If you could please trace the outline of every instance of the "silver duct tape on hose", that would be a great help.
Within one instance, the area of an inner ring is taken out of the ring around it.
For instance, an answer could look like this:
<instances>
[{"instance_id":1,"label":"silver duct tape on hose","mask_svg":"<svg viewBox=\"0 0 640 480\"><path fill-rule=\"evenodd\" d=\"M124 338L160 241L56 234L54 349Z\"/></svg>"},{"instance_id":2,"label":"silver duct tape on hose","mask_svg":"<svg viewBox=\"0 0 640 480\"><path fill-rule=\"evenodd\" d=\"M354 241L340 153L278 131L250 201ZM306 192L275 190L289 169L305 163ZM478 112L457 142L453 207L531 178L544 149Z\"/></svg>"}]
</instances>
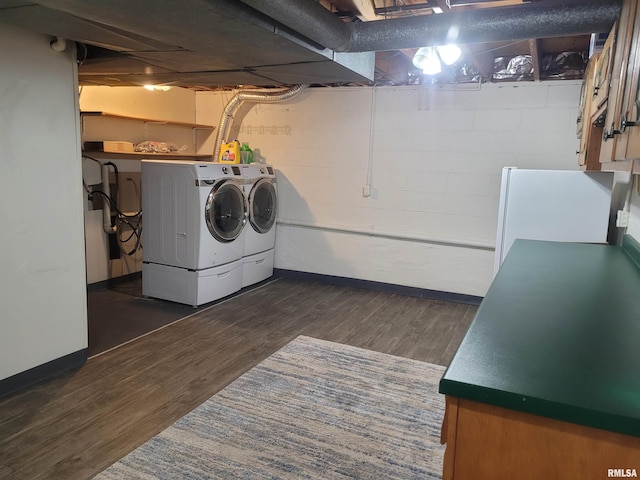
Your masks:
<instances>
[{"instance_id":1,"label":"silver duct tape on hose","mask_svg":"<svg viewBox=\"0 0 640 480\"><path fill-rule=\"evenodd\" d=\"M277 103L295 97L309 86L303 83L283 91L271 92L242 91L237 93L226 105L221 116L218 132L213 153L213 161L218 161L222 144L225 140L231 127L234 115L240 106L245 102L260 103Z\"/></svg>"}]
</instances>

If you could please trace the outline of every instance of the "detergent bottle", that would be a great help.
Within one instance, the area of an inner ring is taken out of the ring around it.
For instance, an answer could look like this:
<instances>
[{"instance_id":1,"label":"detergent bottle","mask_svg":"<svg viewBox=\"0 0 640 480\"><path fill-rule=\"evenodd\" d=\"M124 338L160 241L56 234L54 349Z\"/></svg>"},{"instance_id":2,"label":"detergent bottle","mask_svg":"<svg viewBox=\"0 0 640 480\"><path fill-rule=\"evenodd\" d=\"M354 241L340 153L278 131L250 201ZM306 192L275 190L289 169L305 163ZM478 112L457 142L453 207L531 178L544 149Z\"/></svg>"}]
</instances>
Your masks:
<instances>
[{"instance_id":1,"label":"detergent bottle","mask_svg":"<svg viewBox=\"0 0 640 480\"><path fill-rule=\"evenodd\" d=\"M246 163L249 164L253 163L253 152L248 143L247 142L243 142L240 151L241 159L242 163Z\"/></svg>"},{"instance_id":2,"label":"detergent bottle","mask_svg":"<svg viewBox=\"0 0 640 480\"><path fill-rule=\"evenodd\" d=\"M238 140L233 141L228 143L222 143L220 153L219 163L237 164L240 163L240 146Z\"/></svg>"}]
</instances>

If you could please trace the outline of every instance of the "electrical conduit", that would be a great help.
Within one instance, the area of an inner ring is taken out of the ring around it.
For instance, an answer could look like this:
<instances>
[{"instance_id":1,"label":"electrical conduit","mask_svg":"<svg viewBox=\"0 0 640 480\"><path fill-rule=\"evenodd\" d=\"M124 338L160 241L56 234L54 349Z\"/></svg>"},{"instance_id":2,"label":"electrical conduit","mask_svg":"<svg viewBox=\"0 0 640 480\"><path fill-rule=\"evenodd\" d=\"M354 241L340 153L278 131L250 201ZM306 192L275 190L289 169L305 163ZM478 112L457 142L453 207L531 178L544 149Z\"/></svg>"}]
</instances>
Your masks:
<instances>
[{"instance_id":1,"label":"electrical conduit","mask_svg":"<svg viewBox=\"0 0 640 480\"><path fill-rule=\"evenodd\" d=\"M453 247L492 251L495 251L495 242L488 242L469 240L462 240L440 237L430 237L405 233L395 233L350 227L300 221L296 220L279 219L276 224L286 226L328 231L372 237L384 238L402 241L408 241Z\"/></svg>"},{"instance_id":2,"label":"electrical conduit","mask_svg":"<svg viewBox=\"0 0 640 480\"><path fill-rule=\"evenodd\" d=\"M109 171L109 164L108 163L100 163L101 168L101 172L103 199L103 229L106 234L115 234L117 231L117 226L112 226L111 221L111 207L110 200L111 196L110 192Z\"/></svg>"}]
</instances>

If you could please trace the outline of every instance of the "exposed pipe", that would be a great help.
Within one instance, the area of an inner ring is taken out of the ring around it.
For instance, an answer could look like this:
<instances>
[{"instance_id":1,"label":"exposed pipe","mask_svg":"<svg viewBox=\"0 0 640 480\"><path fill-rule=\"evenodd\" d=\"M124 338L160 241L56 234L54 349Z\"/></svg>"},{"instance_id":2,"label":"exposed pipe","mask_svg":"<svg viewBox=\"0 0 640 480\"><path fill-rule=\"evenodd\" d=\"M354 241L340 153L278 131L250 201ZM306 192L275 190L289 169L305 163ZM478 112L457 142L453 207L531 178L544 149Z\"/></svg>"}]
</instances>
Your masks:
<instances>
[{"instance_id":1,"label":"exposed pipe","mask_svg":"<svg viewBox=\"0 0 640 480\"><path fill-rule=\"evenodd\" d=\"M102 195L103 201L103 229L106 234L115 234L117 231L117 227L111 225L111 206L109 200L111 197L110 190L109 173L110 175L109 166L107 163L101 163L102 191L104 195Z\"/></svg>"},{"instance_id":2,"label":"exposed pipe","mask_svg":"<svg viewBox=\"0 0 640 480\"><path fill-rule=\"evenodd\" d=\"M424 15L366 22L345 23L316 2L308 0L241 0L246 4L324 47L340 52L383 51L443 44L453 41L459 44L480 43L608 32L620 14L621 0L585 1L548 6L533 3L529 4L452 12L445 15ZM452 32L457 36L451 39Z\"/></svg>"},{"instance_id":3,"label":"exposed pipe","mask_svg":"<svg viewBox=\"0 0 640 480\"><path fill-rule=\"evenodd\" d=\"M220 121L216 140L213 153L213 162L218 161L222 144L225 140L231 127L234 115L242 104L246 102L261 103L275 103L289 99L297 95L309 86L305 84L294 86L288 89L275 92L243 91L236 93L224 108Z\"/></svg>"},{"instance_id":4,"label":"exposed pipe","mask_svg":"<svg viewBox=\"0 0 640 480\"><path fill-rule=\"evenodd\" d=\"M383 238L395 240L416 242L446 246L451 247L465 248L491 251L495 251L495 243L444 238L430 237L419 235L393 233L349 227L338 226L293 220L279 219L276 224L280 225L335 232L367 236L370 237Z\"/></svg>"},{"instance_id":5,"label":"exposed pipe","mask_svg":"<svg viewBox=\"0 0 640 480\"><path fill-rule=\"evenodd\" d=\"M431 15L415 16L354 24L354 32L349 51L363 51L378 50L381 45L386 50L392 50L450 43L466 44L521 40L540 38L608 32L620 14L620 2L616 0L582 5L565 5L543 6L534 3L526 5L515 5L490 9L481 9L452 12L446 15Z\"/></svg>"}]
</instances>

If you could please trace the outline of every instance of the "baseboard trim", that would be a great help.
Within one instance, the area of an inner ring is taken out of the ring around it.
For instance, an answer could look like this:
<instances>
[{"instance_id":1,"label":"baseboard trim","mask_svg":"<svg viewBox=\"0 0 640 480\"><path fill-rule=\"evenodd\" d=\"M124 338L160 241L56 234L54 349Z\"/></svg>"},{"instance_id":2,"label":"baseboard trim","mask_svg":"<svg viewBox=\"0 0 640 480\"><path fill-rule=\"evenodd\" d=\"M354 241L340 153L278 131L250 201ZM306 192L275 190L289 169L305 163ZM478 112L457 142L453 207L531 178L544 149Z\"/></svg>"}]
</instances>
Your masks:
<instances>
[{"instance_id":1,"label":"baseboard trim","mask_svg":"<svg viewBox=\"0 0 640 480\"><path fill-rule=\"evenodd\" d=\"M25 388L68 371L81 367L87 361L88 355L88 349L85 348L35 367L2 380L0 380L0 398L7 396Z\"/></svg>"},{"instance_id":2,"label":"baseboard trim","mask_svg":"<svg viewBox=\"0 0 640 480\"><path fill-rule=\"evenodd\" d=\"M330 275L274 268L274 277L312 281L340 286L359 288L422 298L474 305L479 305L484 297L457 293L441 291L420 288L387 283L353 278L334 276Z\"/></svg>"},{"instance_id":3,"label":"baseboard trim","mask_svg":"<svg viewBox=\"0 0 640 480\"><path fill-rule=\"evenodd\" d=\"M118 285L125 282L140 278L142 277L142 272L140 271L118 277L116 277L98 282L87 284L87 291L88 293L97 291L107 289L113 288Z\"/></svg>"}]
</instances>

